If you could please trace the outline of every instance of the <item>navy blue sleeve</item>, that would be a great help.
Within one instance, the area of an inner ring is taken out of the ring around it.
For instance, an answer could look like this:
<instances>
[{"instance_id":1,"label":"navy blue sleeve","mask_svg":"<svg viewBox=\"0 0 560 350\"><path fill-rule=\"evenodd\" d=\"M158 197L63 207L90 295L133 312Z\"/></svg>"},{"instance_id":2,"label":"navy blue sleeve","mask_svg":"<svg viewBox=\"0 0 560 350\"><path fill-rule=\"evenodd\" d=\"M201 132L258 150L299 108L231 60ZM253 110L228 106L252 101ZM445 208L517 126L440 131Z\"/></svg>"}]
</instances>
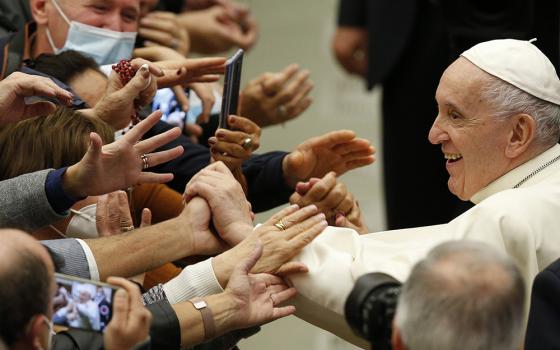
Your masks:
<instances>
[{"instance_id":1,"label":"navy blue sleeve","mask_svg":"<svg viewBox=\"0 0 560 350\"><path fill-rule=\"evenodd\" d=\"M65 168L58 169L49 173L47 176L45 184L45 190L48 201L54 211L62 215L66 213L77 201L81 200L81 198L73 198L65 193L62 184L62 178L68 167L63 167Z\"/></svg>"}]
</instances>

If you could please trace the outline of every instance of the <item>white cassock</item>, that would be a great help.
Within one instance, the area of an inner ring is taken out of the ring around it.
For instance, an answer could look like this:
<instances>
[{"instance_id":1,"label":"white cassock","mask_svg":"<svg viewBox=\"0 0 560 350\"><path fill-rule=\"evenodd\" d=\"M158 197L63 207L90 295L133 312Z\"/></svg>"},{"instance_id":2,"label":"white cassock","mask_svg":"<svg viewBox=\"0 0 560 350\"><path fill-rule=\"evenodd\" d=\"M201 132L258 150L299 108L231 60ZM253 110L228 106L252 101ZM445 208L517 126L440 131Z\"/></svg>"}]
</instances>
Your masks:
<instances>
[{"instance_id":1,"label":"white cassock","mask_svg":"<svg viewBox=\"0 0 560 350\"><path fill-rule=\"evenodd\" d=\"M292 277L292 281L299 293L296 303L298 317L329 331L359 346L366 346L365 342L354 335L344 320L344 304L357 279L363 274L371 272L382 272L390 275L401 281L405 281L413 265L427 254L430 249L444 241L464 239L482 241L511 256L519 267L526 283L528 309L532 281L536 274L560 257L560 144L555 146L501 177L473 196L471 200L475 206L447 224L358 235L354 230L334 227L329 227L309 245L293 260L304 262L311 272ZM430 205L428 198L425 205Z\"/></svg>"}]
</instances>

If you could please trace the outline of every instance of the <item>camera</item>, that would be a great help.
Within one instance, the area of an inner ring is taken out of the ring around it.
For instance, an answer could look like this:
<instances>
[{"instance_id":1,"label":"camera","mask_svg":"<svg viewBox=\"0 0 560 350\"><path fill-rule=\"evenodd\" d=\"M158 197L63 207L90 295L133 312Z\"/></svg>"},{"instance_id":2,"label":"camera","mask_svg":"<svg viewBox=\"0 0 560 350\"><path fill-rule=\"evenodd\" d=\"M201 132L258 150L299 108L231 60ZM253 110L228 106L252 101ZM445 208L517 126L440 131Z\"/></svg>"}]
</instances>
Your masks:
<instances>
[{"instance_id":1,"label":"camera","mask_svg":"<svg viewBox=\"0 0 560 350\"><path fill-rule=\"evenodd\" d=\"M355 333L359 336L369 341L375 350L387 350L392 348L391 343L392 323L396 310L398 299L402 285L399 281L389 275L382 273L369 273L360 277L345 302L345 317L347 322Z\"/></svg>"}]
</instances>

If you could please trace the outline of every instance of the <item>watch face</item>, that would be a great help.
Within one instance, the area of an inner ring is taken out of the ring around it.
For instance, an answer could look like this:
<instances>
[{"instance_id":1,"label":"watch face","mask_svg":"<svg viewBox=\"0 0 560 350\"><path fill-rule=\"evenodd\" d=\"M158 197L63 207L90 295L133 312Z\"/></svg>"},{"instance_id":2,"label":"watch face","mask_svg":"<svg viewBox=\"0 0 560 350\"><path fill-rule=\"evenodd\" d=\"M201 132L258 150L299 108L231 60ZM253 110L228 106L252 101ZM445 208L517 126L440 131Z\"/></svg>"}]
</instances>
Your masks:
<instances>
[{"instance_id":1,"label":"watch face","mask_svg":"<svg viewBox=\"0 0 560 350\"><path fill-rule=\"evenodd\" d=\"M198 310L206 307L207 305L205 301L201 300L200 300L198 301L197 301L193 303L194 307Z\"/></svg>"}]
</instances>

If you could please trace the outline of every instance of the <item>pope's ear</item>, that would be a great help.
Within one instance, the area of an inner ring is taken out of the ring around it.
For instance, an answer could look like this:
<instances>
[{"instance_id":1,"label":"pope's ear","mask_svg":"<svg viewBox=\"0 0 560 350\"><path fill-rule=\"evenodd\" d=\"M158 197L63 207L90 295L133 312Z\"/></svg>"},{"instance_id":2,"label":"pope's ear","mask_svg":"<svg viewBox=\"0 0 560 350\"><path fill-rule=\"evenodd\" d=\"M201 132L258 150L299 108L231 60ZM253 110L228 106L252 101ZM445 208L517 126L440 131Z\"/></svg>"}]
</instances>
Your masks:
<instances>
[{"instance_id":1,"label":"pope's ear","mask_svg":"<svg viewBox=\"0 0 560 350\"><path fill-rule=\"evenodd\" d=\"M536 123L533 117L527 114L517 114L509 118L511 128L505 152L506 157L511 159L519 156L525 152L534 141L537 127Z\"/></svg>"},{"instance_id":2,"label":"pope's ear","mask_svg":"<svg viewBox=\"0 0 560 350\"><path fill-rule=\"evenodd\" d=\"M30 2L30 7L31 13L33 18L36 23L42 25L46 25L47 21L47 13L46 8L47 0L29 0Z\"/></svg>"}]
</instances>

